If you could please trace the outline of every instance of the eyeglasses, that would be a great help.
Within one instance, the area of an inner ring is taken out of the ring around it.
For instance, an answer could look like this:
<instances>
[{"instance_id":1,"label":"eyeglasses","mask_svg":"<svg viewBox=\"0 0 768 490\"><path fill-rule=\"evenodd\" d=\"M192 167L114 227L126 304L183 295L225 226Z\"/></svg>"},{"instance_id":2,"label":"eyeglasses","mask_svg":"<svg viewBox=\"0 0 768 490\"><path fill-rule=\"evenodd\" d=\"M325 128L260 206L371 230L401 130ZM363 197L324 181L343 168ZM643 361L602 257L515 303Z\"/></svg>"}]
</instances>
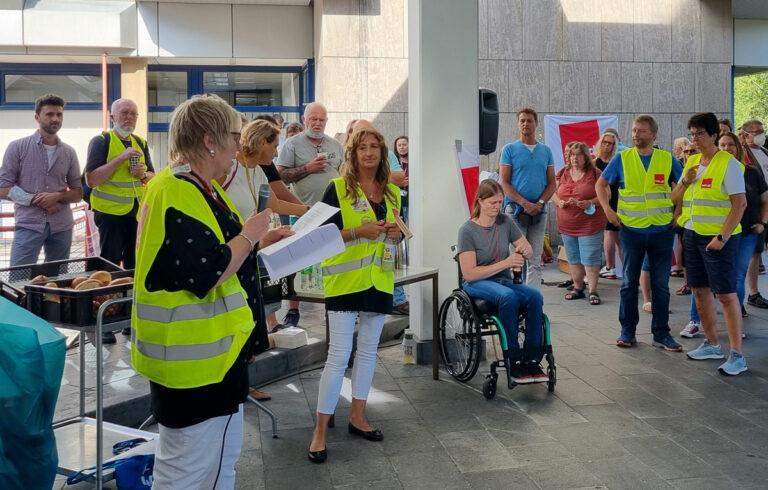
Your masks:
<instances>
[{"instance_id":1,"label":"eyeglasses","mask_svg":"<svg viewBox=\"0 0 768 490\"><path fill-rule=\"evenodd\" d=\"M760 129L759 130L751 131L746 131L744 132L753 136L757 136L764 133L764 130Z\"/></svg>"},{"instance_id":2,"label":"eyeglasses","mask_svg":"<svg viewBox=\"0 0 768 490\"><path fill-rule=\"evenodd\" d=\"M681 153L688 155L692 155L697 153L697 151L695 150L685 150Z\"/></svg>"},{"instance_id":3,"label":"eyeglasses","mask_svg":"<svg viewBox=\"0 0 768 490\"><path fill-rule=\"evenodd\" d=\"M236 143L239 145L241 144L241 132L237 132L231 131L230 133L233 137Z\"/></svg>"},{"instance_id":4,"label":"eyeglasses","mask_svg":"<svg viewBox=\"0 0 768 490\"><path fill-rule=\"evenodd\" d=\"M607 141L603 141L602 143L603 145L614 146L615 144L615 142Z\"/></svg>"},{"instance_id":5,"label":"eyeglasses","mask_svg":"<svg viewBox=\"0 0 768 490\"><path fill-rule=\"evenodd\" d=\"M708 134L707 131L702 131L704 130L700 131L691 131L689 134L690 138L692 139L701 137Z\"/></svg>"}]
</instances>

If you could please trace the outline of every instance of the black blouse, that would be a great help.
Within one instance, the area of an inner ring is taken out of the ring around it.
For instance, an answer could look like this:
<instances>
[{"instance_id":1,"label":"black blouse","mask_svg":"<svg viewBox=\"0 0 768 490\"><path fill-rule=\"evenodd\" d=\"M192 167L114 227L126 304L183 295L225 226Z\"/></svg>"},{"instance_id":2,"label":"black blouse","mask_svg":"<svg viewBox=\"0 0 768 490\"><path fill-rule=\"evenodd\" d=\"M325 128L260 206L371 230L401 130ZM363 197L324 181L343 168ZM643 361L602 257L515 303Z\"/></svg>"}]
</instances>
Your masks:
<instances>
[{"instance_id":1,"label":"black blouse","mask_svg":"<svg viewBox=\"0 0 768 490\"><path fill-rule=\"evenodd\" d=\"M149 291L165 290L170 291L186 290L202 298L212 289L231 260L231 249L224 244L220 244L212 229L195 218L184 214L175 208L168 208L165 217L165 239L146 277L146 286ZM248 393L248 377L247 362L251 356L266 350L268 343L266 325L256 325L249 340L221 382L190 389L173 389L150 381L150 390L153 414L159 423L169 428L184 428L211 418L236 413L239 405L245 401ZM248 256L236 274L248 297L248 304L255 319L259 319L263 307L260 296L256 261L254 252ZM182 176L178 177L193 183L205 197L227 242L242 230L237 216L222 203L202 190L194 180Z\"/></svg>"},{"instance_id":2,"label":"black blouse","mask_svg":"<svg viewBox=\"0 0 768 490\"><path fill-rule=\"evenodd\" d=\"M380 291L374 287L364 291L326 298L325 304L328 311L363 311L376 313L391 314L393 307L393 295ZM321 202L336 207L340 205L334 184L332 182L326 189ZM369 200L378 220L385 220L387 211L385 201L375 203ZM335 224L341 231L344 227L341 211L337 213L326 222Z\"/></svg>"}]
</instances>

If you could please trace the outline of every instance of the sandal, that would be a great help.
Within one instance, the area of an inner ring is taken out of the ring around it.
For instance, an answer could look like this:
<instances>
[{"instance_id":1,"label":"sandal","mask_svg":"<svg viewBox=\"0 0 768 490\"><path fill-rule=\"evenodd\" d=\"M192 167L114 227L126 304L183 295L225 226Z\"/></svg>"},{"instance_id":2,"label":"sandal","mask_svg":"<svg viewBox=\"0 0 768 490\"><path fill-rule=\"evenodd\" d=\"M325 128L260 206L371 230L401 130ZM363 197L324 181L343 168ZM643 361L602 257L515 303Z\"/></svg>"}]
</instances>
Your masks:
<instances>
[{"instance_id":1,"label":"sandal","mask_svg":"<svg viewBox=\"0 0 768 490\"><path fill-rule=\"evenodd\" d=\"M594 291L589 293L589 303L592 305L600 305L601 303L601 299L599 295L596 291Z\"/></svg>"},{"instance_id":2,"label":"sandal","mask_svg":"<svg viewBox=\"0 0 768 490\"><path fill-rule=\"evenodd\" d=\"M677 295L681 296L690 295L691 293L691 288L687 285L689 284L684 284L684 285L677 289L675 293Z\"/></svg>"},{"instance_id":3,"label":"sandal","mask_svg":"<svg viewBox=\"0 0 768 490\"><path fill-rule=\"evenodd\" d=\"M573 280L569 280L571 279L564 281L557 284L557 287L560 288L566 288L573 285Z\"/></svg>"},{"instance_id":4,"label":"sandal","mask_svg":"<svg viewBox=\"0 0 768 490\"><path fill-rule=\"evenodd\" d=\"M273 334L283 329L288 328L286 325L279 323L278 324L274 326L271 330L268 331L268 333Z\"/></svg>"},{"instance_id":5,"label":"sandal","mask_svg":"<svg viewBox=\"0 0 768 490\"><path fill-rule=\"evenodd\" d=\"M564 298L566 300L572 300L581 299L586 298L583 287L582 289L578 289L574 288L571 292L567 293Z\"/></svg>"}]
</instances>

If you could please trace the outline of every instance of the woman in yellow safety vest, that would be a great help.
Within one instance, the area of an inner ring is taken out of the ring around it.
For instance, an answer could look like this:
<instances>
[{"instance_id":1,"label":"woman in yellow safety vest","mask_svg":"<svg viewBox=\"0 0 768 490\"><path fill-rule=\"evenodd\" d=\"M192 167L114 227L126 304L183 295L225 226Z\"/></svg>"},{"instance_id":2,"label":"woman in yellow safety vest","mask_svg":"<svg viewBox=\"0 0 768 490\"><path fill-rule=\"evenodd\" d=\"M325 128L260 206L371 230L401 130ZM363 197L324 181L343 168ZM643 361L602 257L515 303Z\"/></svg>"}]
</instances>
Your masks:
<instances>
[{"instance_id":1,"label":"woman in yellow safety vest","mask_svg":"<svg viewBox=\"0 0 768 490\"><path fill-rule=\"evenodd\" d=\"M265 347L267 341L265 328L254 329L254 320L262 307L254 249L257 243L265 247L291 232L281 229L268 232L271 210L249 215L245 222L215 179L226 171L240 146L240 117L226 102L217 96L195 96L178 106L171 118L169 134L170 167L162 171L150 182L140 211L132 322L134 333L132 340L132 359L134 370L149 379L153 414L159 425L159 435L154 470L154 483L157 488L234 488L235 466L243 441L243 404L248 392L247 361L253 352Z\"/></svg>"},{"instance_id":2,"label":"woman in yellow safety vest","mask_svg":"<svg viewBox=\"0 0 768 490\"><path fill-rule=\"evenodd\" d=\"M351 389L352 400L348 429L349 433L371 441L384 440L381 431L371 426L365 416L365 406L374 373L377 348L385 317L393 309L394 269L393 245L403 237L394 220L400 208L399 188L389 183L390 170L387 160L388 150L383 136L374 128L364 127L354 132L346 142L345 157L340 177L332 179L321 201L341 209L330 221L340 227L346 246L345 251L322 262L323 279L330 332L328 357L320 380L316 424L308 455L310 462L321 463L326 460L326 432L337 404L351 351L356 321L360 321L355 364L352 372Z\"/></svg>"},{"instance_id":3,"label":"woman in yellow safety vest","mask_svg":"<svg viewBox=\"0 0 768 490\"><path fill-rule=\"evenodd\" d=\"M729 153L718 149L719 126L717 117L712 113L699 113L692 116L688 123L691 139L701 153L687 158L682 179L672 193L673 202L682 207L677 223L685 229L683 239L687 280L693 292L706 339L698 348L687 352L688 357L695 360L726 359L725 354L719 343L716 328L717 321L713 292L722 306L730 347L730 356L718 369L722 374L737 375L747 370L746 360L742 354L742 316L737 294L737 264L742 230L740 222L747 204L745 193L744 166Z\"/></svg>"}]
</instances>

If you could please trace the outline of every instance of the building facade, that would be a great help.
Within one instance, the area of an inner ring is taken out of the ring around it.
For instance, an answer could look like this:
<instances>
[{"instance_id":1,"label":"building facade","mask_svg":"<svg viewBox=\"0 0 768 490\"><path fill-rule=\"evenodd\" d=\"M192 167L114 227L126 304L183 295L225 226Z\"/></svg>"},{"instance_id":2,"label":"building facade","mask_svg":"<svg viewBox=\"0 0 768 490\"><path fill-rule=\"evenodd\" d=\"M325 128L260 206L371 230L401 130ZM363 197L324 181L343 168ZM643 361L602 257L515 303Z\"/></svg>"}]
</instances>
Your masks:
<instances>
[{"instance_id":1,"label":"building facade","mask_svg":"<svg viewBox=\"0 0 768 490\"><path fill-rule=\"evenodd\" d=\"M216 92L246 114L281 112L288 121L297 120L304 104L315 99L324 103L329 109L328 133L343 132L349 119L371 118L390 141L407 131L408 95L408 0L238 0L162 1L102 0L8 0L0 5L0 152L12 140L27 134L35 127L31 107L35 97L46 92L58 92L70 102L61 136L76 147L83 163L88 140L102 129L102 54L107 54L107 102L121 96L136 99L140 108L139 133L148 135L156 163L165 165L167 123L171 111L182 100L195 93ZM685 122L690 114L704 109L731 118L733 66L768 66L764 51L748 49L751 43L768 38L766 6L747 0L479 0L479 85L497 91L501 109L499 147L516 136L515 111L527 105L544 114L619 114L622 138L628 139L630 122L635 113L648 112L660 123L659 144L668 148L673 138L686 133ZM484 167L496 167L498 152L484 161Z\"/></svg>"}]
</instances>

